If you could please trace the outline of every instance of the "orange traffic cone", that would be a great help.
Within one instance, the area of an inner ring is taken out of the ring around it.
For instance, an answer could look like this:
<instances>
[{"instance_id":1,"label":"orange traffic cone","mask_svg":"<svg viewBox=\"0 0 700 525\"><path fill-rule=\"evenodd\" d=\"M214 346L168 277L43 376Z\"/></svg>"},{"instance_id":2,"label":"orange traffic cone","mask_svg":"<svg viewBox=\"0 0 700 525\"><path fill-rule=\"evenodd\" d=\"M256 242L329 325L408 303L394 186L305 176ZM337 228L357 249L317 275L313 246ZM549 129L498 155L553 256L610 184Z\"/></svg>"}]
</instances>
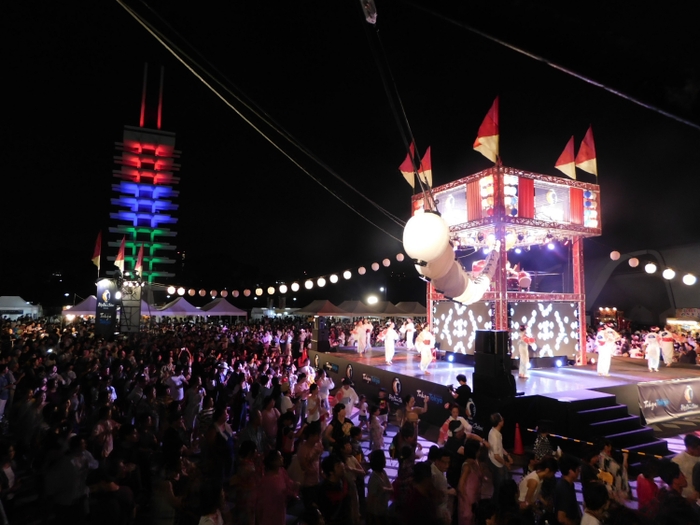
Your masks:
<instances>
[{"instance_id":1,"label":"orange traffic cone","mask_svg":"<svg viewBox=\"0 0 700 525\"><path fill-rule=\"evenodd\" d=\"M520 429L518 423L516 423L515 432L515 440L513 453L516 455L523 455L525 451L524 450Z\"/></svg>"}]
</instances>

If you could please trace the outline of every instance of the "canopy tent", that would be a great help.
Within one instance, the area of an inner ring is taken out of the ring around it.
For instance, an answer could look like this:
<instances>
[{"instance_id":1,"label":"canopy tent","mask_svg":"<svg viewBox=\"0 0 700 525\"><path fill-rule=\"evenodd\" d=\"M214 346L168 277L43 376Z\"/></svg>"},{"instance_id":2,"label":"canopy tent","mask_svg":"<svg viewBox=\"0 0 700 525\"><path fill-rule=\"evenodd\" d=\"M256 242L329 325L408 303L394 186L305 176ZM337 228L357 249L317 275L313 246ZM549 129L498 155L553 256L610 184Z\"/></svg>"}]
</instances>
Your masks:
<instances>
[{"instance_id":1,"label":"canopy tent","mask_svg":"<svg viewBox=\"0 0 700 525\"><path fill-rule=\"evenodd\" d=\"M187 302L183 297L179 297L167 304L162 308L153 312L153 315L160 316L172 316L176 317L180 316L198 316L204 314L201 310Z\"/></svg>"},{"instance_id":2,"label":"canopy tent","mask_svg":"<svg viewBox=\"0 0 700 525\"><path fill-rule=\"evenodd\" d=\"M218 298L205 305L200 308L207 316L218 316L247 317L247 312L236 307L231 304L224 298Z\"/></svg>"},{"instance_id":3,"label":"canopy tent","mask_svg":"<svg viewBox=\"0 0 700 525\"><path fill-rule=\"evenodd\" d=\"M19 296L0 296L0 317L6 317L13 320L25 316L38 317L41 313L41 307L32 305Z\"/></svg>"},{"instance_id":4,"label":"canopy tent","mask_svg":"<svg viewBox=\"0 0 700 525\"><path fill-rule=\"evenodd\" d=\"M410 315L424 317L427 315L426 307L418 302L410 301L403 302L396 303L397 308L405 313L405 314Z\"/></svg>"},{"instance_id":5,"label":"canopy tent","mask_svg":"<svg viewBox=\"0 0 700 525\"><path fill-rule=\"evenodd\" d=\"M316 300L305 307L301 308L295 312L295 315L309 315L333 317L349 317L352 315L340 308L334 305L329 300Z\"/></svg>"},{"instance_id":6,"label":"canopy tent","mask_svg":"<svg viewBox=\"0 0 700 525\"><path fill-rule=\"evenodd\" d=\"M62 311L62 317L71 316L95 316L96 310L96 306L97 300L95 295L91 295L79 303L73 306Z\"/></svg>"},{"instance_id":7,"label":"canopy tent","mask_svg":"<svg viewBox=\"0 0 700 525\"><path fill-rule=\"evenodd\" d=\"M364 316L371 317L405 317L406 313L388 301L380 301L373 305L367 305L359 301L345 301L338 306L341 308L349 312L356 317Z\"/></svg>"}]
</instances>

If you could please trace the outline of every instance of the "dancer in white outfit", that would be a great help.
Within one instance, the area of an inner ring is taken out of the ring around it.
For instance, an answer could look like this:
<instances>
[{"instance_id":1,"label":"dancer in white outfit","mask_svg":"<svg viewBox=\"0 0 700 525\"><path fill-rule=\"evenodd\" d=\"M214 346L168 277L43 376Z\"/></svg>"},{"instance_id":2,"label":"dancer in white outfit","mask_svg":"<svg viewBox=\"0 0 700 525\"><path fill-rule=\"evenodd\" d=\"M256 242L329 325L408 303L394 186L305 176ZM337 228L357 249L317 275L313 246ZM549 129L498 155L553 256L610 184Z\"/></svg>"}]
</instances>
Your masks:
<instances>
[{"instance_id":1,"label":"dancer in white outfit","mask_svg":"<svg viewBox=\"0 0 700 525\"><path fill-rule=\"evenodd\" d=\"M601 327L596 337L598 345L598 356L597 371L599 375L605 376L609 376L609 374L611 363L611 359L616 347L615 343L622 337L611 327Z\"/></svg>"},{"instance_id":2,"label":"dancer in white outfit","mask_svg":"<svg viewBox=\"0 0 700 525\"><path fill-rule=\"evenodd\" d=\"M667 367L673 363L674 351L674 339L672 333L668 330L668 326L667 328L659 333L660 339L660 344L664 362Z\"/></svg>"},{"instance_id":3,"label":"dancer in white outfit","mask_svg":"<svg viewBox=\"0 0 700 525\"><path fill-rule=\"evenodd\" d=\"M648 363L648 368L650 372L658 372L660 356L660 352L661 350L659 344L660 336L657 332L659 328L653 327L651 332L648 333L645 338L646 352Z\"/></svg>"},{"instance_id":4,"label":"dancer in white outfit","mask_svg":"<svg viewBox=\"0 0 700 525\"><path fill-rule=\"evenodd\" d=\"M388 326L383 335L385 350L385 360L387 365L391 365L395 351L395 343L399 338L398 334L394 327L395 327L394 322L389 322Z\"/></svg>"},{"instance_id":5,"label":"dancer in white outfit","mask_svg":"<svg viewBox=\"0 0 700 525\"><path fill-rule=\"evenodd\" d=\"M426 375L430 375L427 369L432 361L433 357L432 351L435 345L435 339L428 327L425 327L418 335L416 342L416 347L420 354L421 355L420 366L421 371Z\"/></svg>"},{"instance_id":6,"label":"dancer in white outfit","mask_svg":"<svg viewBox=\"0 0 700 525\"><path fill-rule=\"evenodd\" d=\"M519 378L528 379L529 351L529 345L534 343L535 339L527 335L527 327L524 325L520 325L519 330L518 350L519 356Z\"/></svg>"},{"instance_id":7,"label":"dancer in white outfit","mask_svg":"<svg viewBox=\"0 0 700 525\"><path fill-rule=\"evenodd\" d=\"M414 350L416 347L414 343L415 333L415 326L411 318L407 319L407 320L401 330L406 333L406 347L408 351Z\"/></svg>"}]
</instances>

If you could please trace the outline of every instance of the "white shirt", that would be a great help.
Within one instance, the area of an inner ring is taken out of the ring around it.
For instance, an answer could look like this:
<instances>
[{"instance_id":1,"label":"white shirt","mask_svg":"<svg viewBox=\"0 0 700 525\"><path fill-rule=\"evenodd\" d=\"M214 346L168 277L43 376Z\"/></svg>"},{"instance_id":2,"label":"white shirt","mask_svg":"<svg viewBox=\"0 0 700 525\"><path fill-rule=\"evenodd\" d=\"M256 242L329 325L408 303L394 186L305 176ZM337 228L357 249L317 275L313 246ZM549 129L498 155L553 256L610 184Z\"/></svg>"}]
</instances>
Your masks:
<instances>
[{"instance_id":1,"label":"white shirt","mask_svg":"<svg viewBox=\"0 0 700 525\"><path fill-rule=\"evenodd\" d=\"M343 386L342 388L341 386L343 403L345 404L347 409L350 410L359 402L359 398L353 387L347 387Z\"/></svg>"},{"instance_id":2,"label":"white shirt","mask_svg":"<svg viewBox=\"0 0 700 525\"><path fill-rule=\"evenodd\" d=\"M279 408L280 414L284 414L294 407L294 405L292 401L289 396L283 395L281 396L280 405L281 405Z\"/></svg>"},{"instance_id":3,"label":"white shirt","mask_svg":"<svg viewBox=\"0 0 700 525\"><path fill-rule=\"evenodd\" d=\"M489 432L488 439L489 447L488 456L491 461L495 466L500 468L506 466L502 463L501 463L495 459L495 455L498 455L504 458L504 450L502 444L502 436L501 432L494 427Z\"/></svg>"},{"instance_id":4,"label":"white shirt","mask_svg":"<svg viewBox=\"0 0 700 525\"><path fill-rule=\"evenodd\" d=\"M184 399L184 390L185 378L181 375L176 376L170 376L167 380L167 384L170 388L170 394L174 401L179 402Z\"/></svg>"},{"instance_id":5,"label":"white shirt","mask_svg":"<svg viewBox=\"0 0 700 525\"><path fill-rule=\"evenodd\" d=\"M673 462L678 464L682 472L688 481L688 486L683 489L682 493L683 497L687 498L691 496L694 491L692 484L692 474L695 464L700 463L700 457L696 457L688 454L685 450L677 455L672 460Z\"/></svg>"}]
</instances>

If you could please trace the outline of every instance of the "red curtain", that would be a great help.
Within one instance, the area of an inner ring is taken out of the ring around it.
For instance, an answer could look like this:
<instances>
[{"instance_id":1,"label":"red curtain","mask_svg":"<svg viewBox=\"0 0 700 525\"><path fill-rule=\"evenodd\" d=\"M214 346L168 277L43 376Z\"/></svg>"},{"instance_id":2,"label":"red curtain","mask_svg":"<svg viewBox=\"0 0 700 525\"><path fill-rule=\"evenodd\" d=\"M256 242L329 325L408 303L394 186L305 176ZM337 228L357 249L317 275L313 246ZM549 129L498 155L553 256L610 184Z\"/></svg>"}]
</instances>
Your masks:
<instances>
[{"instance_id":1,"label":"red curtain","mask_svg":"<svg viewBox=\"0 0 700 525\"><path fill-rule=\"evenodd\" d=\"M583 223L584 210L583 199L583 190L578 188L570 188L570 223L582 225Z\"/></svg>"},{"instance_id":2,"label":"red curtain","mask_svg":"<svg viewBox=\"0 0 700 525\"><path fill-rule=\"evenodd\" d=\"M534 180L529 178L519 177L518 200L518 216L526 218L534 218Z\"/></svg>"},{"instance_id":3,"label":"red curtain","mask_svg":"<svg viewBox=\"0 0 700 525\"><path fill-rule=\"evenodd\" d=\"M476 180L467 184L467 208L468 222L482 218L482 209L479 180Z\"/></svg>"}]
</instances>

